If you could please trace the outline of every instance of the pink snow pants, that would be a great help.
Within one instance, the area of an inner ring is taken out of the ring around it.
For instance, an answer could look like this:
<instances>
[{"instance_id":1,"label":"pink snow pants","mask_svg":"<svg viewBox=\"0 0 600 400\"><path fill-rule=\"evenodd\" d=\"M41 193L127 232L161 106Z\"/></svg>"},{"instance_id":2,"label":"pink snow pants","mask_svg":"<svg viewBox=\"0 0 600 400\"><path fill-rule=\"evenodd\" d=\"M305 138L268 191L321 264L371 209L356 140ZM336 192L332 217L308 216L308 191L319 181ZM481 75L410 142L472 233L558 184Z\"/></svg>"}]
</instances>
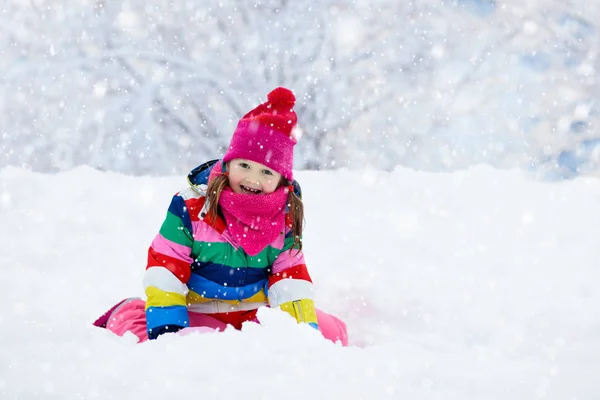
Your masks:
<instances>
[{"instance_id":1,"label":"pink snow pants","mask_svg":"<svg viewBox=\"0 0 600 400\"><path fill-rule=\"evenodd\" d=\"M140 342L148 341L146 322L145 305L145 301L139 298L129 298L120 302L109 310L94 322L95 327L96 326L105 328L122 337L126 332L130 332L137 336ZM337 318L318 309L316 309L319 330L325 338L334 342L338 341L344 346L348 346L348 337L345 323ZM222 331L226 328L227 324L207 314L203 314L190 312L190 327L183 330L177 333L184 334L189 332L198 331L203 332Z\"/></svg>"}]
</instances>

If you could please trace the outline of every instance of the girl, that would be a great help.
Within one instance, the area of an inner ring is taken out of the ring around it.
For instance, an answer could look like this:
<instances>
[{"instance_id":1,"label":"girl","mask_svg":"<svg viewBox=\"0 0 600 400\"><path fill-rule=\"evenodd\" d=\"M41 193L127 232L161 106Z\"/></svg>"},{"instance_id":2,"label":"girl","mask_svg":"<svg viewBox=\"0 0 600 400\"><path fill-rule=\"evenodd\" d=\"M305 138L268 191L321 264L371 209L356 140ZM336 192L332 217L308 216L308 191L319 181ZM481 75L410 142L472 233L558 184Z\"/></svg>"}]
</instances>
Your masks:
<instances>
[{"instance_id":1,"label":"girl","mask_svg":"<svg viewBox=\"0 0 600 400\"><path fill-rule=\"evenodd\" d=\"M206 163L193 170L188 177L189 186L173 197L161 229L149 248L144 283L147 300L133 298L122 301L95 322L96 326L104 327L120 335L130 330L142 341L156 338L165 333L191 330L223 330L228 324L239 330L245 321L256 321L256 310L264 306L278 308L294 317L297 321L319 329L326 338L348 344L345 323L315 308L313 300L313 285L302 254L303 205L299 185L292 179L293 150L296 140L292 132L298 119L293 109L296 97L286 88L277 88L268 94L268 101L253 109L240 120L223 159Z\"/></svg>"}]
</instances>

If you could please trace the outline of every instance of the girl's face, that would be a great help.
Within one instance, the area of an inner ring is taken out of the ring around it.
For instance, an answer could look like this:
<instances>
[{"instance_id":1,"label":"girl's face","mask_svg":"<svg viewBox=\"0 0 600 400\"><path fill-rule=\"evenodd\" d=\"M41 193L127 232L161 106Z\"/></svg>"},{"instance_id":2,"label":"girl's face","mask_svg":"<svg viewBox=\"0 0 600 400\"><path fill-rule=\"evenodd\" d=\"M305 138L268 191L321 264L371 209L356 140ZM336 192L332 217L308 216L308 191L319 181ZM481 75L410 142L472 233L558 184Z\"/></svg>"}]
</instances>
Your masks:
<instances>
[{"instance_id":1,"label":"girl's face","mask_svg":"<svg viewBox=\"0 0 600 400\"><path fill-rule=\"evenodd\" d=\"M227 169L229 173L229 185L235 193L254 194L256 195L272 193L276 190L281 180L281 174L259 163L244 159L237 158L229 161L227 165Z\"/></svg>"}]
</instances>

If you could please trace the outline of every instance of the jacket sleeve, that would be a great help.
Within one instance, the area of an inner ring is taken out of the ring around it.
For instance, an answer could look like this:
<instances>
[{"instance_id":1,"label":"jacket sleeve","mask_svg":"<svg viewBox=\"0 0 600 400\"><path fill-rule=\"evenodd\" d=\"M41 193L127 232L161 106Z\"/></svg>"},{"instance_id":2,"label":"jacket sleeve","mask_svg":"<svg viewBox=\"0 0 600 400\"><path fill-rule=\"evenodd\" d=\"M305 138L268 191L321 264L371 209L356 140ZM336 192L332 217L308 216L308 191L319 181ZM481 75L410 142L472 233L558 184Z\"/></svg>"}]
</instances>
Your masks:
<instances>
[{"instance_id":1,"label":"jacket sleeve","mask_svg":"<svg viewBox=\"0 0 600 400\"><path fill-rule=\"evenodd\" d=\"M269 304L272 308L279 307L292 316L299 322L307 323L318 330L318 323L313 298L313 285L305 263L303 254L299 249L293 248L294 244L294 238L290 230L286 234L284 246L281 252L276 259L273 265L271 274L268 280L268 298Z\"/></svg>"},{"instance_id":2,"label":"jacket sleeve","mask_svg":"<svg viewBox=\"0 0 600 400\"><path fill-rule=\"evenodd\" d=\"M175 195L172 200L165 219L157 235L154 239L148 251L148 261L144 278L144 285L147 298L146 305L146 314L148 337L154 339L165 332L175 332L190 325L186 299L188 292L187 283L190 277L192 259L191 254L193 241L191 221L185 201L180 195Z\"/></svg>"}]
</instances>

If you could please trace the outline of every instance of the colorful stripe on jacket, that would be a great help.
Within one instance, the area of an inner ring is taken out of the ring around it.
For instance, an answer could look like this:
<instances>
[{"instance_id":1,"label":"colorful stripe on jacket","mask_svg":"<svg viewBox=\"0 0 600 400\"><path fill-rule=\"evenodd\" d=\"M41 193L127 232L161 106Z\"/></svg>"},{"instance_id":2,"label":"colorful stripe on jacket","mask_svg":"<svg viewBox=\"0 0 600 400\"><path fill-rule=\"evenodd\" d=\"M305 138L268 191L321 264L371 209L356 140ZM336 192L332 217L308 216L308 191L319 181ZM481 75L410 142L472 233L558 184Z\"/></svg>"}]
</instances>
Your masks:
<instances>
[{"instance_id":1,"label":"colorful stripe on jacket","mask_svg":"<svg viewBox=\"0 0 600 400\"><path fill-rule=\"evenodd\" d=\"M189 311L210 309L210 305L219 305L220 309L229 307L233 310L258 308L263 305L280 308L302 322L318 327L314 306L312 283L301 251L292 248L294 244L293 234L289 228L278 238L256 256L249 256L234 242L226 229L225 220L210 221L205 213L205 196L189 188L180 192L173 197L163 224L148 251L148 260L144 281L147 298L146 309L148 336L152 339L166 332L173 332L189 326Z\"/></svg>"}]
</instances>

